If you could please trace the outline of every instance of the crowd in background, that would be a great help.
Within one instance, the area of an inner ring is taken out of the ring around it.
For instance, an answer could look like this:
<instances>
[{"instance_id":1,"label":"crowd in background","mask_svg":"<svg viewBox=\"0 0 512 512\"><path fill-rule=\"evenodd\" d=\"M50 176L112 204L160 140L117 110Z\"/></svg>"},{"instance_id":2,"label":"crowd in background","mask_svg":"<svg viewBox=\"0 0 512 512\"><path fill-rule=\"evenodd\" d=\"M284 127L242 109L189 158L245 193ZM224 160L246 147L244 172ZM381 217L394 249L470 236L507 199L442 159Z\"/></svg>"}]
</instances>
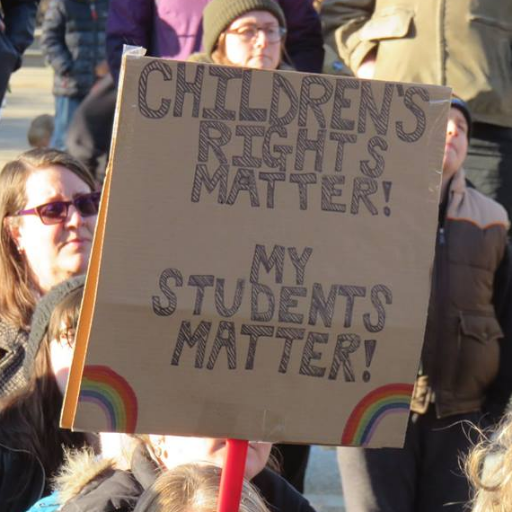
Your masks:
<instances>
[{"instance_id":1,"label":"crowd in background","mask_svg":"<svg viewBox=\"0 0 512 512\"><path fill-rule=\"evenodd\" d=\"M8 512L40 511L141 511L214 512L225 440L152 436L73 434L59 428L58 420L74 343L74 335L109 152L123 44L145 47L149 56L249 68L335 74L339 76L443 85L453 87L443 164L435 258L425 340L403 449L339 448L338 457L347 512L368 512L505 511L512 500L512 446L510 400L512 393L512 262L508 238L512 208L512 1L472 0L101 0L48 0L40 3L36 0L0 0L0 107L6 95L10 75L22 65L22 55L32 41L38 15L42 30L41 47L54 75L55 113L34 119L27 135L32 149L7 164L0 174L0 510ZM243 512L306 512L314 510L302 495L310 447L255 443L247 464L241 508ZM483 433L504 421L497 438L486 438ZM465 474L461 464L472 451Z\"/></svg>"}]
</instances>

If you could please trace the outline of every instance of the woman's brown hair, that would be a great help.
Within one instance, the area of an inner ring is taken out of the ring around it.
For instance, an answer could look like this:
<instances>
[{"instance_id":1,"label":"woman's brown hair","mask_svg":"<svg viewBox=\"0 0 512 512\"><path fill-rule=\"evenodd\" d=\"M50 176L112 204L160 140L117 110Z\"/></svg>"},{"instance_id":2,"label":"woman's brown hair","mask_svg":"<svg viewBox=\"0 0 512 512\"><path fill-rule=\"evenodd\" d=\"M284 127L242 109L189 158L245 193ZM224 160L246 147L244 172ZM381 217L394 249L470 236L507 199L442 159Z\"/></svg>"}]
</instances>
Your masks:
<instances>
[{"instance_id":1,"label":"woman's brown hair","mask_svg":"<svg viewBox=\"0 0 512 512\"><path fill-rule=\"evenodd\" d=\"M55 166L62 166L72 172L88 185L92 191L96 189L97 185L91 173L78 161L66 153L52 149L33 149L22 154L5 165L0 174L0 284L0 318L17 327L27 327L36 301L31 286L31 278L28 265L23 256L19 253L11 234L11 223L18 222L18 218L12 216L26 205L26 191L25 186L28 177L33 170L42 169Z\"/></svg>"}]
</instances>

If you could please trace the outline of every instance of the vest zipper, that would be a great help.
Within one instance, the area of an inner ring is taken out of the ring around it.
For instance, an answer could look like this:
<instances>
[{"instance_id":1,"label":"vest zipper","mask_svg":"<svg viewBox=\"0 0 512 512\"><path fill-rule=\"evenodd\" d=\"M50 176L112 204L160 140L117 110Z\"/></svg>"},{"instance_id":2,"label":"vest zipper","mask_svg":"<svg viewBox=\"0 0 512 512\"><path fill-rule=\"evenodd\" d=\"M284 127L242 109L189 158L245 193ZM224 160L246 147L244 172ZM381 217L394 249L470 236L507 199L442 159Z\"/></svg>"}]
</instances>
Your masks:
<instances>
[{"instance_id":1,"label":"vest zipper","mask_svg":"<svg viewBox=\"0 0 512 512\"><path fill-rule=\"evenodd\" d=\"M441 226L438 231L438 242L440 246L444 246L446 242L445 231L444 227L442 226Z\"/></svg>"}]
</instances>

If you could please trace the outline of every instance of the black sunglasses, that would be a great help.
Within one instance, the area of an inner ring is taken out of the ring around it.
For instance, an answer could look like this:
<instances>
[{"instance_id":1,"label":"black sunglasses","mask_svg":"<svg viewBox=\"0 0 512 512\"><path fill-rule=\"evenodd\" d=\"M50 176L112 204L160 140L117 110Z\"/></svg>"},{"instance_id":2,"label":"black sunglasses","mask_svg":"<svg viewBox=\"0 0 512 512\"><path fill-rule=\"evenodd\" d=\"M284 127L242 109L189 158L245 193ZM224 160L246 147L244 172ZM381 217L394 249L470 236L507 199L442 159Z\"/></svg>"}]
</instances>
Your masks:
<instances>
[{"instance_id":1,"label":"black sunglasses","mask_svg":"<svg viewBox=\"0 0 512 512\"><path fill-rule=\"evenodd\" d=\"M100 191L86 194L80 195L69 201L57 201L51 202L29 209L18 211L15 216L31 215L34 214L38 216L43 224L48 225L63 223L67 219L70 205L73 205L82 217L90 217L98 214L101 195Z\"/></svg>"}]
</instances>

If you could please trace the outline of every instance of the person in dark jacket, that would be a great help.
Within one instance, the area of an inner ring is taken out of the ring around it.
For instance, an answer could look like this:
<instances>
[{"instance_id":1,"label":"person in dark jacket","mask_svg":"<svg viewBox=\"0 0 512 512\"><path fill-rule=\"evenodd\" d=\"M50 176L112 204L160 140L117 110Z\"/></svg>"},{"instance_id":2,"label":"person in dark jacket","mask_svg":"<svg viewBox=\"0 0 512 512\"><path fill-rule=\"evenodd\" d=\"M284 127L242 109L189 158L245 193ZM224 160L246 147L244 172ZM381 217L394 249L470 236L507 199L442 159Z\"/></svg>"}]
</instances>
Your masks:
<instances>
[{"instance_id":1,"label":"person in dark jacket","mask_svg":"<svg viewBox=\"0 0 512 512\"><path fill-rule=\"evenodd\" d=\"M53 92L55 99L55 127L50 146L61 150L65 150L65 135L74 113L82 100L89 92L96 81L107 73L105 42L105 30L108 11L108 0L51 0L44 19L41 43L45 57L54 70L54 79Z\"/></svg>"},{"instance_id":2,"label":"person in dark jacket","mask_svg":"<svg viewBox=\"0 0 512 512\"><path fill-rule=\"evenodd\" d=\"M471 425L487 426L502 413L512 392L511 357L511 265L507 234L509 219L503 207L467 184L463 167L471 131L471 118L466 102L453 98L447 128L440 200L438 229L429 308L420 368L411 403L411 413L403 449L378 449L340 448L338 453L344 494L348 510L379 512L461 512L467 510L471 488L460 467L460 460L469 450L475 440Z\"/></svg>"},{"instance_id":3,"label":"person in dark jacket","mask_svg":"<svg viewBox=\"0 0 512 512\"><path fill-rule=\"evenodd\" d=\"M22 56L27 47L33 42L37 9L39 0L0 0L0 7L0 109L7 89L10 75L21 66Z\"/></svg>"},{"instance_id":4,"label":"person in dark jacket","mask_svg":"<svg viewBox=\"0 0 512 512\"><path fill-rule=\"evenodd\" d=\"M75 453L69 460L56 482L56 491L52 497L35 505L31 511L88 512L92 510L96 512L132 512L144 491L151 487L163 470L172 470L182 464L189 464L195 462L206 462L221 467L225 456L225 440L220 439L166 436L148 436L136 437L119 434L101 434L102 451L106 457L99 459L88 452ZM270 451L270 445L266 443L250 443L245 475L261 494L271 512L315 512L309 502L279 475L265 467Z\"/></svg>"}]
</instances>

